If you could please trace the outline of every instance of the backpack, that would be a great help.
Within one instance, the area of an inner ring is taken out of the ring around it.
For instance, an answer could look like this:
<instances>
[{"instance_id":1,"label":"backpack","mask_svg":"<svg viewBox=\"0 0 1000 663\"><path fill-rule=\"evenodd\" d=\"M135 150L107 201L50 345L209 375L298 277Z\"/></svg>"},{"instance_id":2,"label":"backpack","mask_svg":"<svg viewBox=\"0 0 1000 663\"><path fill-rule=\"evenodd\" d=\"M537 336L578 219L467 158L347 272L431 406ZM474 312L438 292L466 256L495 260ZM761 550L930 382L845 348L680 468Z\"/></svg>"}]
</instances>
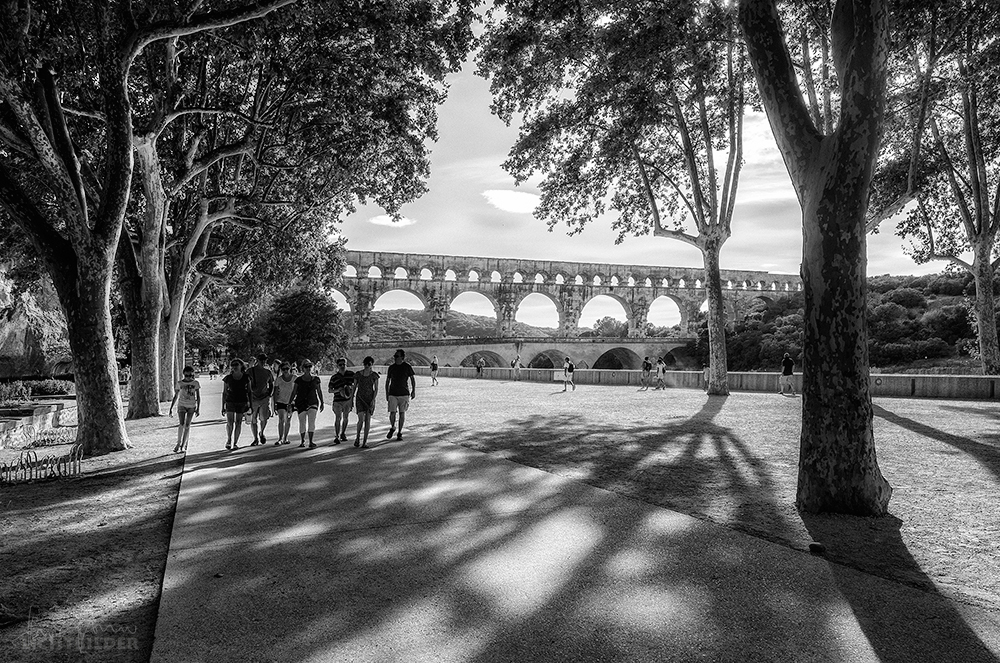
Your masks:
<instances>
[{"instance_id":1,"label":"backpack","mask_svg":"<svg viewBox=\"0 0 1000 663\"><path fill-rule=\"evenodd\" d=\"M571 362L569 362L567 370L569 373L573 373L575 369L575 365Z\"/></svg>"}]
</instances>

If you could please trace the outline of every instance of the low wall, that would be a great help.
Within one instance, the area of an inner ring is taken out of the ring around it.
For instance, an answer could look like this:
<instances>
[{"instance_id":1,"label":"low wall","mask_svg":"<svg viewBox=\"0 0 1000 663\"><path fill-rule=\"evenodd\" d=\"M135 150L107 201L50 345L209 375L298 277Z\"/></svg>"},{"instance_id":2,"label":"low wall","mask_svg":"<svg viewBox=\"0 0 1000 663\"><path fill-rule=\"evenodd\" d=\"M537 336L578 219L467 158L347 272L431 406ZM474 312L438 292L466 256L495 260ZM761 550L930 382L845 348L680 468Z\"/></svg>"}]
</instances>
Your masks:
<instances>
[{"instance_id":1,"label":"low wall","mask_svg":"<svg viewBox=\"0 0 1000 663\"><path fill-rule=\"evenodd\" d=\"M8 418L0 419L0 448L6 448L19 430L25 426L31 426L37 431L59 426L60 418L63 408L63 403L55 403L55 404L35 406L32 414L18 418Z\"/></svg>"},{"instance_id":2,"label":"low wall","mask_svg":"<svg viewBox=\"0 0 1000 663\"><path fill-rule=\"evenodd\" d=\"M871 376L871 391L873 396L978 400L992 400L1000 397L1000 376L958 375L894 375L878 374ZM573 378L576 384L640 385L641 371L632 370L577 369ZM729 372L730 391L778 392L778 374L761 372ZM705 389L704 373L700 371L666 371L664 382L669 388ZM562 382L562 369L525 369L521 370L521 380L541 382ZM476 368L456 367L440 367L439 377L476 378ZM483 368L483 379L513 380L513 368ZM796 393L801 393L801 375L794 375L792 381ZM429 366L414 366L415 374L429 376ZM655 376L650 378L651 386L655 383Z\"/></svg>"}]
</instances>

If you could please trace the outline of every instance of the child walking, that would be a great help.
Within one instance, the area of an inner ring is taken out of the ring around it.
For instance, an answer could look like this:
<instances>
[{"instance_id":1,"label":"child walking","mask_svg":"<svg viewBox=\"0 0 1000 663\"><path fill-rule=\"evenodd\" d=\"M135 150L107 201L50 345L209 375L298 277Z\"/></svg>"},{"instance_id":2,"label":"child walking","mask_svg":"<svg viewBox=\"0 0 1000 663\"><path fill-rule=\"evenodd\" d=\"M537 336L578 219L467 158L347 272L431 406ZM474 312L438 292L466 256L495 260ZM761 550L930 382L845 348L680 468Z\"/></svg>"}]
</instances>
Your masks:
<instances>
[{"instance_id":1,"label":"child walking","mask_svg":"<svg viewBox=\"0 0 1000 663\"><path fill-rule=\"evenodd\" d=\"M179 453L186 452L189 439L191 420L200 413L200 383L194 377L195 372L193 366L185 366L183 370L183 379L176 382L174 395L170 405L168 417L172 415L176 403L179 420L178 424L177 441L173 453Z\"/></svg>"},{"instance_id":2,"label":"child walking","mask_svg":"<svg viewBox=\"0 0 1000 663\"><path fill-rule=\"evenodd\" d=\"M274 445L288 444L288 434L291 426L292 396L295 384L295 377L291 370L291 364L286 361L280 363L279 376L275 379L273 395L274 409L278 417L278 438Z\"/></svg>"},{"instance_id":3,"label":"child walking","mask_svg":"<svg viewBox=\"0 0 1000 663\"><path fill-rule=\"evenodd\" d=\"M370 355L363 359L363 370L355 375L355 407L358 417L356 439L354 443L354 447L368 448L367 441L369 435L371 416L375 406L375 402L378 389L379 373L372 371L374 360ZM363 442L361 436L363 428L364 434Z\"/></svg>"}]
</instances>

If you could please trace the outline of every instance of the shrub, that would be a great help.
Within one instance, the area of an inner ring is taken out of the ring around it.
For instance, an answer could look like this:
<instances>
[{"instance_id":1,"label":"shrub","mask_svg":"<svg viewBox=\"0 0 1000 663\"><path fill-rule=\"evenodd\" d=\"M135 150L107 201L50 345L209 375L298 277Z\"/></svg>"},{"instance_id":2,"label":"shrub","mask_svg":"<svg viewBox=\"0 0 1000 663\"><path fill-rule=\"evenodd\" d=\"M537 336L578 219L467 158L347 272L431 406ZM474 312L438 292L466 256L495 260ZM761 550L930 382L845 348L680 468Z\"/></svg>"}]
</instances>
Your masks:
<instances>
[{"instance_id":1,"label":"shrub","mask_svg":"<svg viewBox=\"0 0 1000 663\"><path fill-rule=\"evenodd\" d=\"M71 381L52 379L29 381L25 383L30 391L32 396L42 396L65 395L74 393L75 385Z\"/></svg>"},{"instance_id":2,"label":"shrub","mask_svg":"<svg viewBox=\"0 0 1000 663\"><path fill-rule=\"evenodd\" d=\"M921 308L926 307L926 298L922 291L911 288L900 288L885 294L885 301L894 303L906 308Z\"/></svg>"},{"instance_id":3,"label":"shrub","mask_svg":"<svg viewBox=\"0 0 1000 663\"><path fill-rule=\"evenodd\" d=\"M22 403L30 399L30 392L26 384L20 381L14 381L6 383L0 383L0 405L10 405Z\"/></svg>"}]
</instances>

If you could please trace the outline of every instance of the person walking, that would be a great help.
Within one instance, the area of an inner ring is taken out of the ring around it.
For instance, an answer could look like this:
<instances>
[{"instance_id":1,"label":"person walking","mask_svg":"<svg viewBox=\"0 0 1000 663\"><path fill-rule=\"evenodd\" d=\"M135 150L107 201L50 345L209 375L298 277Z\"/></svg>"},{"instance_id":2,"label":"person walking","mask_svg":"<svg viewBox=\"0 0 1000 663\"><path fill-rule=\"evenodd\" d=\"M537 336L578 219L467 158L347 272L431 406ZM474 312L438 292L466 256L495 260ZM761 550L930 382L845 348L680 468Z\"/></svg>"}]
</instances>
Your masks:
<instances>
[{"instance_id":1,"label":"person walking","mask_svg":"<svg viewBox=\"0 0 1000 663\"><path fill-rule=\"evenodd\" d=\"M237 450L244 415L249 409L251 400L250 383L248 375L244 372L245 364L241 359L235 358L230 363L231 372L223 378L222 414L227 417L227 438L226 449Z\"/></svg>"},{"instance_id":2,"label":"person walking","mask_svg":"<svg viewBox=\"0 0 1000 663\"><path fill-rule=\"evenodd\" d=\"M280 372L274 383L274 389L272 395L274 411L278 418L278 438L274 445L288 444L288 435L291 425L292 399L295 383L295 376L292 372L290 363L284 360L279 367Z\"/></svg>"},{"instance_id":3,"label":"person walking","mask_svg":"<svg viewBox=\"0 0 1000 663\"><path fill-rule=\"evenodd\" d=\"M641 379L640 377L641 386L641 390L648 390L652 368L652 364L647 355L642 362Z\"/></svg>"},{"instance_id":4,"label":"person walking","mask_svg":"<svg viewBox=\"0 0 1000 663\"><path fill-rule=\"evenodd\" d=\"M380 374L373 371L374 360L370 355L363 359L363 370L355 375L355 407L358 417L356 439L354 443L354 447L368 448L367 442L370 429L371 416L374 411ZM362 441L362 429L364 434Z\"/></svg>"},{"instance_id":5,"label":"person walking","mask_svg":"<svg viewBox=\"0 0 1000 663\"><path fill-rule=\"evenodd\" d=\"M295 379L291 399L295 411L298 415L299 422L300 448L306 446L306 439L307 433L309 442L308 448L312 449L317 447L314 441L315 426L317 411L322 412L325 407L320 377L312 375L313 363L307 359L301 362L302 374Z\"/></svg>"},{"instance_id":6,"label":"person walking","mask_svg":"<svg viewBox=\"0 0 1000 663\"><path fill-rule=\"evenodd\" d=\"M214 360L208 364L208 369L210 380L215 380L218 374L219 370L218 366Z\"/></svg>"},{"instance_id":7,"label":"person walking","mask_svg":"<svg viewBox=\"0 0 1000 663\"><path fill-rule=\"evenodd\" d=\"M334 445L347 440L346 431L348 426L349 414L353 406L353 402L355 386L355 372L347 370L347 359L342 357L337 359L337 371L331 376L328 387L333 396L332 408L335 415L335 438Z\"/></svg>"},{"instance_id":8,"label":"person walking","mask_svg":"<svg viewBox=\"0 0 1000 663\"><path fill-rule=\"evenodd\" d=\"M481 378L483 373L483 369L485 366L485 360L481 357L479 357L476 362L475 367L476 365L476 379Z\"/></svg>"},{"instance_id":9,"label":"person walking","mask_svg":"<svg viewBox=\"0 0 1000 663\"><path fill-rule=\"evenodd\" d=\"M193 366L185 366L183 370L183 379L176 382L174 394L169 409L168 416L172 416L174 405L177 404L178 420L178 427L177 442L174 449L174 453L184 453L187 449L190 432L190 427L193 417L200 415L200 383L195 378L195 372Z\"/></svg>"},{"instance_id":10,"label":"person walking","mask_svg":"<svg viewBox=\"0 0 1000 663\"><path fill-rule=\"evenodd\" d=\"M795 397L794 386L792 380L794 366L794 362L791 358L789 353L784 353L782 361L782 372L779 378L779 393L784 395L786 388L790 391L791 395Z\"/></svg>"},{"instance_id":11,"label":"person walking","mask_svg":"<svg viewBox=\"0 0 1000 663\"><path fill-rule=\"evenodd\" d=\"M271 404L274 385L274 375L267 366L267 356L262 353L255 358L255 364L248 372L251 385L251 429L254 439L250 446L262 445L266 443L265 430L267 422L271 415Z\"/></svg>"},{"instance_id":12,"label":"person walking","mask_svg":"<svg viewBox=\"0 0 1000 663\"><path fill-rule=\"evenodd\" d=\"M666 388L664 380L665 376L666 366L664 360L658 357L655 369L656 385L654 390L661 390Z\"/></svg>"},{"instance_id":13,"label":"person walking","mask_svg":"<svg viewBox=\"0 0 1000 663\"><path fill-rule=\"evenodd\" d=\"M415 398L415 374L410 364L405 362L405 350L397 349L393 357L394 363L387 368L386 389L390 426L386 439L391 439L394 432L397 432L396 420L398 411L398 427L397 440L403 440L403 427L410 400Z\"/></svg>"},{"instance_id":14,"label":"person walking","mask_svg":"<svg viewBox=\"0 0 1000 663\"><path fill-rule=\"evenodd\" d=\"M512 359L511 365L513 372L513 377L514 381L520 381L521 377L520 371L521 367L520 355L518 353L513 361Z\"/></svg>"},{"instance_id":15,"label":"person walking","mask_svg":"<svg viewBox=\"0 0 1000 663\"><path fill-rule=\"evenodd\" d=\"M568 356L565 359L563 368L564 376L563 374L564 387L563 392L567 391L567 387L571 384L574 391L576 386L574 380L575 365Z\"/></svg>"},{"instance_id":16,"label":"person walking","mask_svg":"<svg viewBox=\"0 0 1000 663\"><path fill-rule=\"evenodd\" d=\"M436 355L434 355L431 361L430 368L430 374L432 378L432 386L438 386L438 372L439 368L438 359Z\"/></svg>"}]
</instances>

